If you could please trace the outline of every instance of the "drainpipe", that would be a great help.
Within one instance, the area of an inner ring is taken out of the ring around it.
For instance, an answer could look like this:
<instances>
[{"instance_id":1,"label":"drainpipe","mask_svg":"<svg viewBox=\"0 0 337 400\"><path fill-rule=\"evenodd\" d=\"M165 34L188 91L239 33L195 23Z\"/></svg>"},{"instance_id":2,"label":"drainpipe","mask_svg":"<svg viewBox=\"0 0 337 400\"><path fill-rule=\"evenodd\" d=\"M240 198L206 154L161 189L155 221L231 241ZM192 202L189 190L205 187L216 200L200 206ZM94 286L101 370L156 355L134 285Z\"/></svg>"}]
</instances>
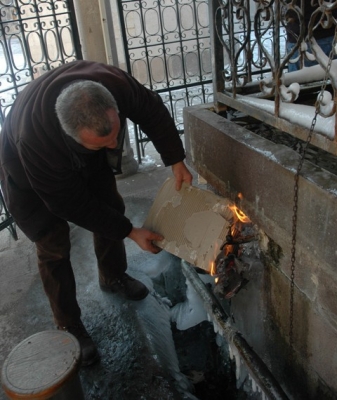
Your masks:
<instances>
[{"instance_id":1,"label":"drainpipe","mask_svg":"<svg viewBox=\"0 0 337 400\"><path fill-rule=\"evenodd\" d=\"M186 262L182 260L182 269L185 276L189 280L196 291L200 296L204 302L204 306L206 311L211 318L216 330L227 342L231 346L235 348L240 355L246 366L250 374L261 389L268 399L283 400L287 400L288 398L277 381L260 358L247 343L240 333L239 333L230 325L230 319L221 306L218 300L199 277L195 269Z\"/></svg>"},{"instance_id":2,"label":"drainpipe","mask_svg":"<svg viewBox=\"0 0 337 400\"><path fill-rule=\"evenodd\" d=\"M117 51L111 8L109 0L74 0L74 5L82 50L83 60L90 60L109 64L119 67ZM135 174L138 170L138 162L135 160L133 150L131 147L128 130L126 128L122 158L122 168L123 174L117 176L120 178Z\"/></svg>"}]
</instances>

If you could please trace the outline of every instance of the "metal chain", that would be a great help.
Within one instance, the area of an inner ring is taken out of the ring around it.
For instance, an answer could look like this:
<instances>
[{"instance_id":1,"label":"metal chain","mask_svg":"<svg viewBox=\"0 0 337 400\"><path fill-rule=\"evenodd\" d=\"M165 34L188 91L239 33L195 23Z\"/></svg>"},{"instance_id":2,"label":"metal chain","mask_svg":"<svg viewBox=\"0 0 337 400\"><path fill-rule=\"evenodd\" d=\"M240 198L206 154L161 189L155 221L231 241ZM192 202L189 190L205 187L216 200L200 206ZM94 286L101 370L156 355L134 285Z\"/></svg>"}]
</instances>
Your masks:
<instances>
[{"instance_id":1,"label":"metal chain","mask_svg":"<svg viewBox=\"0 0 337 400\"><path fill-rule=\"evenodd\" d=\"M299 185L299 177L304 161L307 149L312 137L313 132L316 124L319 111L319 107L322 100L326 88L332 61L334 57L334 50L337 43L337 25L335 28L335 33L330 53L327 67L325 71L325 74L320 93L315 104L315 114L313 118L307 139L303 147L299 163L294 178L294 189L292 227L292 235L291 258L291 264L290 268L291 272L290 303L289 338L290 354L292 357L293 353L294 309L294 297L295 275L296 248L297 226L298 201Z\"/></svg>"}]
</instances>

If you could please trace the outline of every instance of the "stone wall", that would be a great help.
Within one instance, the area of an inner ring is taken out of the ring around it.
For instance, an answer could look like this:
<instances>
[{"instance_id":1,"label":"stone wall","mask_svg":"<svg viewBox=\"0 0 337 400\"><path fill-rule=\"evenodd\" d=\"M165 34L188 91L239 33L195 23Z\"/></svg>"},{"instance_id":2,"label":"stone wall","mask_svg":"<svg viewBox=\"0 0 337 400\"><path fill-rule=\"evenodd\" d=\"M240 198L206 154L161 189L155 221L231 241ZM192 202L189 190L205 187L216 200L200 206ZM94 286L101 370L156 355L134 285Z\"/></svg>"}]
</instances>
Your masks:
<instances>
[{"instance_id":1,"label":"stone wall","mask_svg":"<svg viewBox=\"0 0 337 400\"><path fill-rule=\"evenodd\" d=\"M232 299L231 307L238 328L250 344L264 360L289 396L294 399L328 399L337 397L337 235L337 176L319 168L308 162L304 161L299 183L295 273L294 318L294 352L289 350L289 327L292 223L294 200L294 178L299 161L299 155L288 147L270 142L214 113L211 105L202 105L184 109L185 139L188 163L219 193L234 200L240 191L244 196L239 206L259 228L264 271L257 282L250 282L245 289ZM263 310L259 313L255 312L257 305Z\"/></svg>"}]
</instances>

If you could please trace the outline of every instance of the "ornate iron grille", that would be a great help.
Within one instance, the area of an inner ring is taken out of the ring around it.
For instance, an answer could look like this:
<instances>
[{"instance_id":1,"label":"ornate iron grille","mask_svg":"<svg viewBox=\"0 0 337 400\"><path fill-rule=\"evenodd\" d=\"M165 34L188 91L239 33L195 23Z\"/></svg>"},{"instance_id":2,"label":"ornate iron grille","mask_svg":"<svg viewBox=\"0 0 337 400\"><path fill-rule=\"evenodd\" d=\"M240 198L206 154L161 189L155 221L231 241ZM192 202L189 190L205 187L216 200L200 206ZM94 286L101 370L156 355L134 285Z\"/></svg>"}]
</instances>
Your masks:
<instances>
[{"instance_id":1,"label":"ornate iron grille","mask_svg":"<svg viewBox=\"0 0 337 400\"><path fill-rule=\"evenodd\" d=\"M217 109L237 110L254 117L298 138L305 141L317 108L319 112L312 140L312 144L333 154L337 154L336 104L337 70L337 60L328 61L336 55L336 37L337 1L329 0L228 0L212 0L210 14L215 17L212 23L212 40L214 58L213 62L214 90Z\"/></svg>"},{"instance_id":2,"label":"ornate iron grille","mask_svg":"<svg viewBox=\"0 0 337 400\"><path fill-rule=\"evenodd\" d=\"M183 120L182 111L183 107L213 101L210 37L208 13L208 2L204 0L150 0L146 1L138 0L123 0L118 2L128 71L145 86L159 93L175 121L178 131L183 132ZM149 139L135 126L135 136L139 162L144 154L144 148Z\"/></svg>"},{"instance_id":3,"label":"ornate iron grille","mask_svg":"<svg viewBox=\"0 0 337 400\"><path fill-rule=\"evenodd\" d=\"M82 58L81 55L73 5L72 1L62 0L58 1L48 0L0 0L0 108L0 124L2 125L5 116L17 95L30 81L39 76L44 72L67 62Z\"/></svg>"},{"instance_id":4,"label":"ornate iron grille","mask_svg":"<svg viewBox=\"0 0 337 400\"><path fill-rule=\"evenodd\" d=\"M82 58L80 48L74 10L72 1L62 0L58 1L48 0L0 0L0 128L2 125L5 117L17 95L28 83L48 70L70 61ZM17 239L15 224L7 209L0 190L0 231L7 227L14 238Z\"/></svg>"},{"instance_id":5,"label":"ornate iron grille","mask_svg":"<svg viewBox=\"0 0 337 400\"><path fill-rule=\"evenodd\" d=\"M16 226L14 221L13 218L8 211L8 210L4 201L2 193L0 188L0 231L6 228L8 229L14 239L17 240L18 238L16 230Z\"/></svg>"}]
</instances>

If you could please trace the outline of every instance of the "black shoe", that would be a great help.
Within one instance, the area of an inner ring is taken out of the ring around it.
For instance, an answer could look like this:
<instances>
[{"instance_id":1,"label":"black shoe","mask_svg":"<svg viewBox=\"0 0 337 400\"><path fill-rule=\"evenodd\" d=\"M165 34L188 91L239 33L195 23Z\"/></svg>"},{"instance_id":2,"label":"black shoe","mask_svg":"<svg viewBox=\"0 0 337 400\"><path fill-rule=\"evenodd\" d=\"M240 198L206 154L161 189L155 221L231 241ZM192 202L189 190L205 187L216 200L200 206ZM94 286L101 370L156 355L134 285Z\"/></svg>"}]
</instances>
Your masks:
<instances>
[{"instance_id":1,"label":"black shoe","mask_svg":"<svg viewBox=\"0 0 337 400\"><path fill-rule=\"evenodd\" d=\"M128 274L124 273L121 278L115 280L108 284L103 284L105 283L100 282L100 286L103 291L109 291L114 293L118 293L124 295L127 299L134 300L142 300L148 295L149 291L147 287L144 284L128 275Z\"/></svg>"},{"instance_id":2,"label":"black shoe","mask_svg":"<svg viewBox=\"0 0 337 400\"><path fill-rule=\"evenodd\" d=\"M70 333L76 337L80 345L81 351L81 366L88 366L99 360L99 354L95 345L93 341L80 320L79 322L70 326L64 327L58 326L57 329L65 331Z\"/></svg>"}]
</instances>

